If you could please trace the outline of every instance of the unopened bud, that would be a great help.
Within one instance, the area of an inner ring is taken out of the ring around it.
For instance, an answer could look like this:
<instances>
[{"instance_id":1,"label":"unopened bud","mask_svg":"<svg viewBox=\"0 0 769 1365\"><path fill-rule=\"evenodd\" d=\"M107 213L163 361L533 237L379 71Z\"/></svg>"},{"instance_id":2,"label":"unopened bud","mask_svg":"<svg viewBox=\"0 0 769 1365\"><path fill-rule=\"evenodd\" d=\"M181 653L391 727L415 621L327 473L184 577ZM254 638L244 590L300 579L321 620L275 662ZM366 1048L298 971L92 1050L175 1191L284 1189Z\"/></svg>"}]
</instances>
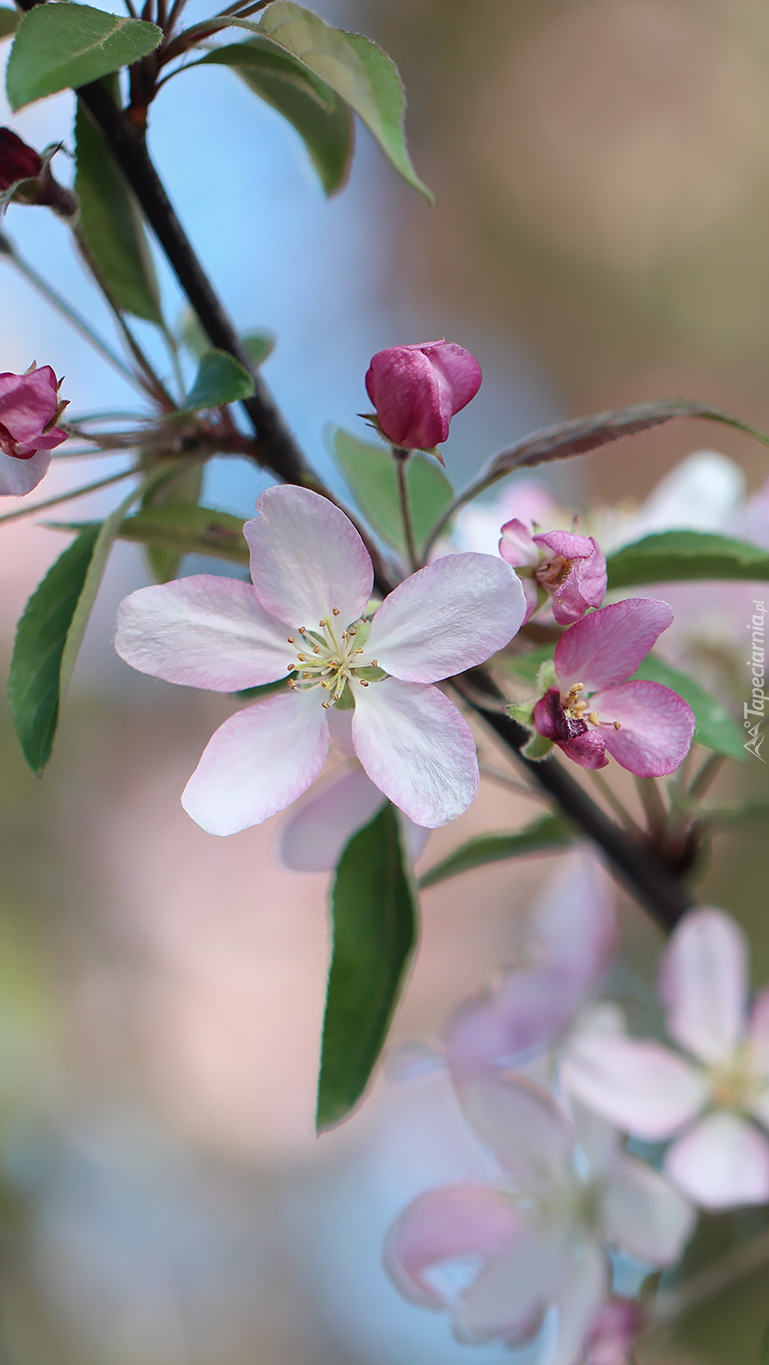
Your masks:
<instances>
[{"instance_id":1,"label":"unopened bud","mask_svg":"<svg viewBox=\"0 0 769 1365\"><path fill-rule=\"evenodd\" d=\"M4 192L20 181L32 179L40 175L43 170L43 160L37 151L30 147L9 128L3 126L0 130L0 192Z\"/></svg>"},{"instance_id":2,"label":"unopened bud","mask_svg":"<svg viewBox=\"0 0 769 1365\"><path fill-rule=\"evenodd\" d=\"M432 451L447 438L452 417L469 403L479 390L482 380L480 364L472 354L458 345L442 340L425 344L396 346L377 353L373 358L366 376L366 389L375 408L379 429L391 443L399 448Z\"/></svg>"}]
</instances>

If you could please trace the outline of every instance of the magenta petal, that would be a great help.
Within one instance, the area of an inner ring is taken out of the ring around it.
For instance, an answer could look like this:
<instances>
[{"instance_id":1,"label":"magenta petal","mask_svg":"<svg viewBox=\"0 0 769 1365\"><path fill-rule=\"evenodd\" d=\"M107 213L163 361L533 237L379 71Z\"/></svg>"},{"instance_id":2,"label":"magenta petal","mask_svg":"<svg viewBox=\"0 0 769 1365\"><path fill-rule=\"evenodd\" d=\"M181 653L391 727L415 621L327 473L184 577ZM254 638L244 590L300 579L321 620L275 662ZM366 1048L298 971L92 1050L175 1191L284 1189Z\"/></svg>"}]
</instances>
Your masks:
<instances>
[{"instance_id":1,"label":"magenta petal","mask_svg":"<svg viewBox=\"0 0 769 1365\"><path fill-rule=\"evenodd\" d=\"M555 555L560 556L568 560L585 559L592 555L597 547L597 543L593 538L562 530L550 531L533 535L534 544L543 545Z\"/></svg>"},{"instance_id":2,"label":"magenta petal","mask_svg":"<svg viewBox=\"0 0 769 1365\"><path fill-rule=\"evenodd\" d=\"M50 466L51 456L49 449L39 449L30 459L19 459L0 451L0 496L22 496L33 490L44 478Z\"/></svg>"},{"instance_id":3,"label":"magenta petal","mask_svg":"<svg viewBox=\"0 0 769 1365\"><path fill-rule=\"evenodd\" d=\"M640 777L657 777L670 774L679 767L691 745L696 722L693 712L686 701L670 689L658 683L649 681L634 681L594 694L589 703L598 712L602 722L601 731L608 752L625 768ZM616 719L622 728L615 729L613 723Z\"/></svg>"},{"instance_id":4,"label":"magenta petal","mask_svg":"<svg viewBox=\"0 0 769 1365\"><path fill-rule=\"evenodd\" d=\"M293 651L287 642L286 627L263 609L250 583L215 575L193 575L169 583L141 588L125 599L119 608L115 646L117 653L136 670L175 683L229 693L278 680L286 675Z\"/></svg>"},{"instance_id":5,"label":"magenta petal","mask_svg":"<svg viewBox=\"0 0 769 1365\"><path fill-rule=\"evenodd\" d=\"M386 599L375 614L361 662L363 666L376 659L387 672L406 682L433 683L483 662L507 644L521 626L525 612L523 592L515 572L495 556L467 553L445 556L408 577Z\"/></svg>"},{"instance_id":6,"label":"magenta petal","mask_svg":"<svg viewBox=\"0 0 769 1365\"><path fill-rule=\"evenodd\" d=\"M212 737L183 793L182 804L189 815L208 833L225 836L260 823L285 808L303 794L320 773L328 751L329 729L318 693L285 690L228 718Z\"/></svg>"},{"instance_id":7,"label":"magenta petal","mask_svg":"<svg viewBox=\"0 0 769 1365\"><path fill-rule=\"evenodd\" d=\"M479 780L477 756L473 736L459 709L435 687L404 682L392 677L373 683L365 689L356 680L352 684L356 700L352 731L356 754L372 782L417 825L432 829L456 818L467 810L477 795Z\"/></svg>"},{"instance_id":8,"label":"magenta petal","mask_svg":"<svg viewBox=\"0 0 769 1365\"><path fill-rule=\"evenodd\" d=\"M429 1190L412 1202L390 1229L384 1249L384 1266L398 1290L409 1300L427 1307L438 1308L444 1305L442 1297L426 1278L424 1272L435 1264L472 1255L486 1257L500 1255L519 1235L521 1218L511 1201L486 1186L458 1185Z\"/></svg>"},{"instance_id":9,"label":"magenta petal","mask_svg":"<svg viewBox=\"0 0 769 1365\"><path fill-rule=\"evenodd\" d=\"M531 532L520 520L514 518L503 525L501 529L501 538L499 544L499 552L502 558L514 568L527 566L536 567L540 562L540 557Z\"/></svg>"},{"instance_id":10,"label":"magenta petal","mask_svg":"<svg viewBox=\"0 0 769 1365\"><path fill-rule=\"evenodd\" d=\"M417 346L393 347L374 356L366 377L367 391L375 407L383 434L394 444L409 449L431 449L447 439L452 411L451 393L445 380Z\"/></svg>"},{"instance_id":11,"label":"magenta petal","mask_svg":"<svg viewBox=\"0 0 769 1365\"><path fill-rule=\"evenodd\" d=\"M476 395L482 385L482 374L481 367L476 357L466 349L457 344L442 340L437 342L424 344L420 348L430 361L443 375L450 389L451 395L451 416L455 415L465 407Z\"/></svg>"},{"instance_id":12,"label":"magenta petal","mask_svg":"<svg viewBox=\"0 0 769 1365\"><path fill-rule=\"evenodd\" d=\"M607 568L605 558L595 541L591 540L593 551L589 556L575 559L567 578L554 590L553 613L558 624L568 625L582 618L590 607L600 607L607 591Z\"/></svg>"},{"instance_id":13,"label":"magenta petal","mask_svg":"<svg viewBox=\"0 0 769 1365\"><path fill-rule=\"evenodd\" d=\"M581 767L588 770L597 770L609 765L604 740L601 734L594 730L587 731L566 742L562 742L559 747L566 756Z\"/></svg>"},{"instance_id":14,"label":"magenta petal","mask_svg":"<svg viewBox=\"0 0 769 1365\"><path fill-rule=\"evenodd\" d=\"M560 743L585 734L588 728L585 721L568 716L565 711L557 688L552 688L537 701L534 708L534 723L538 733L544 737Z\"/></svg>"},{"instance_id":15,"label":"magenta petal","mask_svg":"<svg viewBox=\"0 0 769 1365\"><path fill-rule=\"evenodd\" d=\"M270 486L257 499L258 517L246 523L243 531L250 548L251 573L257 596L266 610L290 627L289 635L301 626L316 629L321 618L330 617L335 607L339 611L341 628L347 627L365 611L373 585L373 567L363 541L347 516L327 499L310 490L291 485Z\"/></svg>"},{"instance_id":16,"label":"magenta petal","mask_svg":"<svg viewBox=\"0 0 769 1365\"><path fill-rule=\"evenodd\" d=\"M562 692L566 693L574 683L581 682L588 692L623 682L639 667L658 637L673 621L673 613L666 603L653 599L628 599L600 609L572 625L560 639L555 652L555 666Z\"/></svg>"},{"instance_id":17,"label":"magenta petal","mask_svg":"<svg viewBox=\"0 0 769 1365\"><path fill-rule=\"evenodd\" d=\"M7 374L0 376L0 380L5 381L0 387L0 422L20 445L33 445L34 439L42 436L44 428L49 425L56 415L58 400L56 375L50 366L45 366L21 376Z\"/></svg>"}]
</instances>

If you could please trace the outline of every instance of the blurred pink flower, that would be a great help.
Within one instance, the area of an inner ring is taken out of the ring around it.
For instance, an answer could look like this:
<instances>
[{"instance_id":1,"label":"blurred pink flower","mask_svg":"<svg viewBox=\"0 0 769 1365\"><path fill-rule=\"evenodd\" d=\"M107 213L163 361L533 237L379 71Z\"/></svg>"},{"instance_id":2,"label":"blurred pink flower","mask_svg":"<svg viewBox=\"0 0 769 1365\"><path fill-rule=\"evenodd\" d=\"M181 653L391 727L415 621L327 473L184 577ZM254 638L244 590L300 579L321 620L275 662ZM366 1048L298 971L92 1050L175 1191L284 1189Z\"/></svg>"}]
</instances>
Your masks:
<instances>
[{"instance_id":1,"label":"blurred pink flower","mask_svg":"<svg viewBox=\"0 0 769 1365\"><path fill-rule=\"evenodd\" d=\"M645 1324L645 1316L641 1305L635 1300L613 1296L602 1306L589 1337L588 1352L585 1365L632 1365L631 1349L635 1340Z\"/></svg>"},{"instance_id":2,"label":"blurred pink flower","mask_svg":"<svg viewBox=\"0 0 769 1365\"><path fill-rule=\"evenodd\" d=\"M451 1311L455 1335L466 1343L500 1339L516 1346L535 1337L551 1304L558 1309L558 1338L549 1365L575 1365L582 1361L589 1337L610 1285L606 1243L623 1248L650 1266L665 1266L676 1262L693 1227L693 1208L658 1172L621 1150L613 1131L587 1114L573 1121L548 1092L530 1080L475 1077L458 1090L464 1111L481 1142L493 1151L500 1166L500 1181L495 1187L469 1184L431 1189L414 1200L392 1227L385 1248L385 1266L398 1290L415 1304ZM459 1295L442 1286L440 1268L470 1258L481 1267Z\"/></svg>"},{"instance_id":3,"label":"blurred pink flower","mask_svg":"<svg viewBox=\"0 0 769 1365\"><path fill-rule=\"evenodd\" d=\"M676 771L691 744L696 721L688 703L666 686L650 681L626 681L636 671L662 631L669 626L674 616L666 603L651 599L628 599L598 610L571 626L559 640L553 661L557 686L549 688L534 706L533 721L538 734L556 743L567 756L584 768L602 768L608 763L607 750L623 767L641 777L660 776Z\"/></svg>"},{"instance_id":4,"label":"blurred pink flower","mask_svg":"<svg viewBox=\"0 0 769 1365\"><path fill-rule=\"evenodd\" d=\"M50 366L45 366L20 375L9 373L0 374L0 495L23 495L35 488L47 473L51 460L50 451L67 439L67 432L54 424L66 405L59 400L58 392L59 382Z\"/></svg>"},{"instance_id":5,"label":"blurred pink flower","mask_svg":"<svg viewBox=\"0 0 769 1365\"><path fill-rule=\"evenodd\" d=\"M551 598L554 617L559 624L568 625L582 618L590 607L600 607L607 590L607 571L605 558L594 538L562 530L532 534L520 520L514 519L502 525L499 553L512 567L527 570L521 577L527 604L527 621L533 615L540 603L540 595Z\"/></svg>"},{"instance_id":6,"label":"blurred pink flower","mask_svg":"<svg viewBox=\"0 0 769 1365\"><path fill-rule=\"evenodd\" d=\"M654 1141L680 1134L667 1152L665 1170L689 1196L708 1209L769 1202L769 1142L752 1120L769 1128L769 990L763 991L748 1014L747 950L744 935L732 918L718 909L702 908L685 915L662 957L659 987L666 1006L668 1032L693 1060L688 1060L659 1043L626 1037L620 1015L610 1026L587 1027L573 1039L565 1058L563 1080L570 1093L627 1132Z\"/></svg>"},{"instance_id":7,"label":"blurred pink flower","mask_svg":"<svg viewBox=\"0 0 769 1365\"><path fill-rule=\"evenodd\" d=\"M441 340L435 342L391 347L374 355L366 376L367 392L376 410L379 426L384 436L394 445L408 449L432 450L447 439L452 418L474 398L482 383L481 369L476 357L459 345Z\"/></svg>"},{"instance_id":8,"label":"blurred pink flower","mask_svg":"<svg viewBox=\"0 0 769 1365\"><path fill-rule=\"evenodd\" d=\"M489 658L515 634L524 616L523 592L513 571L498 558L469 554L436 562L410 576L387 597L370 624L365 617L373 585L373 565L359 534L341 510L314 492L291 485L268 488L257 500L258 517L243 528L250 547L253 585L238 580L203 575L138 590L121 604L116 649L133 667L169 681L230 693L290 676L286 688L229 718L215 733L181 798L186 811L208 832L225 836L261 822L295 801L321 773L331 739L326 711L338 703L353 703L352 741L358 759L374 785L416 823L431 829L461 815L472 803L478 791L478 765L473 735L458 708L432 684Z\"/></svg>"},{"instance_id":9,"label":"blurred pink flower","mask_svg":"<svg viewBox=\"0 0 769 1365\"><path fill-rule=\"evenodd\" d=\"M346 845L354 835L371 821L384 804L384 797L358 763L335 772L323 788L307 800L292 816L284 828L280 840L280 857L284 865L292 871L305 872L328 872L335 868ZM425 848L430 832L403 815L403 831L412 859L415 863Z\"/></svg>"},{"instance_id":10,"label":"blurred pink flower","mask_svg":"<svg viewBox=\"0 0 769 1365\"><path fill-rule=\"evenodd\" d=\"M531 948L526 963L506 971L498 988L459 1007L449 1020L445 1040L446 1060L455 1074L519 1065L538 1052L547 1049L566 1031L606 972L616 947L616 917L610 879L594 856L585 851L565 857L561 873L547 884L531 912Z\"/></svg>"}]
</instances>

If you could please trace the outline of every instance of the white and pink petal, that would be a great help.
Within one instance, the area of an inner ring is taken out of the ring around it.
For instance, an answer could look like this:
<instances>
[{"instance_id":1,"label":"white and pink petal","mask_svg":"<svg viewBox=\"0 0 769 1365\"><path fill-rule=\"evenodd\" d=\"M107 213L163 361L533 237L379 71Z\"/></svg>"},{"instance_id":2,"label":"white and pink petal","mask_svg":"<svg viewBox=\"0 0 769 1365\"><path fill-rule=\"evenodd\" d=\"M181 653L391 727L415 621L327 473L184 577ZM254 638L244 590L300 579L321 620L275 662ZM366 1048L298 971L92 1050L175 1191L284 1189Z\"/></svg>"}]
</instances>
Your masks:
<instances>
[{"instance_id":1,"label":"white and pink petal","mask_svg":"<svg viewBox=\"0 0 769 1365\"><path fill-rule=\"evenodd\" d=\"M747 1205L769 1203L769 1143L764 1135L748 1120L730 1112L716 1111L705 1118L691 1131L676 1141L666 1154L665 1167L668 1174L689 1197L706 1209L715 1211Z\"/></svg>"},{"instance_id":2,"label":"white and pink petal","mask_svg":"<svg viewBox=\"0 0 769 1365\"><path fill-rule=\"evenodd\" d=\"M572 685L581 682L588 692L613 686L626 680L635 672L660 635L673 621L673 613L666 603L653 599L626 599L618 603L601 608L572 625L559 640L555 653L555 666L562 692L566 694Z\"/></svg>"},{"instance_id":3,"label":"white and pink petal","mask_svg":"<svg viewBox=\"0 0 769 1365\"><path fill-rule=\"evenodd\" d=\"M618 1156L610 1174L604 1205L608 1239L651 1267L673 1265L678 1261L694 1229L696 1215L691 1203L658 1172L634 1156Z\"/></svg>"},{"instance_id":4,"label":"white and pink petal","mask_svg":"<svg viewBox=\"0 0 769 1365\"><path fill-rule=\"evenodd\" d=\"M674 931L662 958L659 977L659 993L667 1008L667 1030L676 1042L706 1064L725 1062L733 1053L747 1026L748 952L744 933L735 920L720 909L705 907L688 912Z\"/></svg>"},{"instance_id":5,"label":"white and pink petal","mask_svg":"<svg viewBox=\"0 0 769 1365\"><path fill-rule=\"evenodd\" d=\"M670 1136L698 1114L708 1101L710 1090L705 1075L669 1049L655 1042L601 1034L592 1028L575 1034L564 1058L562 1077L566 1091L626 1132L654 1141Z\"/></svg>"}]
</instances>

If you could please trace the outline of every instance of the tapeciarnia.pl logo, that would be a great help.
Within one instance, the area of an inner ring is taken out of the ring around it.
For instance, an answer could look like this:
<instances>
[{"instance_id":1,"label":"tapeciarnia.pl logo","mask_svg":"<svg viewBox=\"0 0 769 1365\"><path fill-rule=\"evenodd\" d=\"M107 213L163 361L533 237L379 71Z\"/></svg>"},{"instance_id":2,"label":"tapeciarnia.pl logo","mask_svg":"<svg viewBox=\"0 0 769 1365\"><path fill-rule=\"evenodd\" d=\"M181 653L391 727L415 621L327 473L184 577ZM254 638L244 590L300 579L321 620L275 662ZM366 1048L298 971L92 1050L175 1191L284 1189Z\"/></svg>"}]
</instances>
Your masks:
<instances>
[{"instance_id":1,"label":"tapeciarnia.pl logo","mask_svg":"<svg viewBox=\"0 0 769 1365\"><path fill-rule=\"evenodd\" d=\"M750 701L743 703L744 727L750 736L743 746L747 752L751 753L761 761L766 762L760 752L764 737L762 727L765 714L766 695L764 690L765 676L765 629L764 624L767 611L764 602L753 599L755 611L747 627L751 634L751 658L747 660L751 675L752 688Z\"/></svg>"}]
</instances>

